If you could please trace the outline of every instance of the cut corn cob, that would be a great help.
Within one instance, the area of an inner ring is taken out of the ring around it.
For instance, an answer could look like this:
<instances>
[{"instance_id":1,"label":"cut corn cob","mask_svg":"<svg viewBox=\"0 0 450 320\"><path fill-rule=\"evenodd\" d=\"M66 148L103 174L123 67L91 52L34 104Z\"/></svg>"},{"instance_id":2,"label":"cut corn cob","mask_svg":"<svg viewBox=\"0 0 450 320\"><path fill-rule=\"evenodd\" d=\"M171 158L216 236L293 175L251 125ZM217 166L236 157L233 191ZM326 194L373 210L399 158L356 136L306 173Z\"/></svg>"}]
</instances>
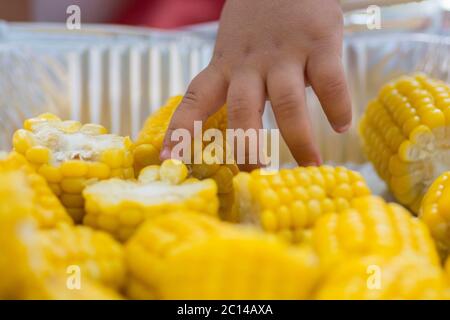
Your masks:
<instances>
[{"instance_id":1,"label":"cut corn cob","mask_svg":"<svg viewBox=\"0 0 450 320\"><path fill-rule=\"evenodd\" d=\"M445 277L440 266L430 264L428 260L413 254L404 254L395 257L379 256L369 256L362 258L356 258L350 259L341 264L326 276L318 291L316 298L321 299L448 299L447 285Z\"/></svg>"},{"instance_id":2,"label":"cut corn cob","mask_svg":"<svg viewBox=\"0 0 450 320\"><path fill-rule=\"evenodd\" d=\"M440 252L443 257L447 256L450 252L450 172L445 172L436 179L430 187L423 199L419 216L428 227L433 237Z\"/></svg>"},{"instance_id":3,"label":"cut corn cob","mask_svg":"<svg viewBox=\"0 0 450 320\"><path fill-rule=\"evenodd\" d=\"M111 177L126 178L134 178L133 168L132 143L128 137L122 137L106 133L106 129L100 125L90 124L83 125L76 121L62 121L57 117L51 114L45 114L25 121L24 128L15 132L13 139L14 149L25 156L38 173L42 175L48 182L51 189L59 198L69 213L76 222L80 222L84 214L84 200L81 194L86 185L93 181L106 179Z\"/></svg>"},{"instance_id":4,"label":"cut corn cob","mask_svg":"<svg viewBox=\"0 0 450 320\"><path fill-rule=\"evenodd\" d=\"M33 190L27 183L27 175L20 171L12 172L0 173L0 181L14 181L14 183L0 184L0 196L2 200L0 204L0 272L2 276L0 280L0 297L16 299L31 298L50 285L47 281L55 277L67 278L67 268L71 266L79 266L81 283L85 280L116 288L122 285L125 273L122 247L105 233L90 230L85 227L77 227L67 224L59 224L55 229L38 229L36 221L33 217Z\"/></svg>"},{"instance_id":5,"label":"cut corn cob","mask_svg":"<svg viewBox=\"0 0 450 320\"><path fill-rule=\"evenodd\" d=\"M338 213L329 213L319 218L316 223L313 232L313 244L323 265L330 267L338 263L343 263L352 258L372 255L389 256L395 256L407 253L416 254L434 265L439 266L440 262L435 246L427 228L419 219L414 217L405 209L399 205L392 203L386 203L383 199L373 196L352 199L351 208Z\"/></svg>"},{"instance_id":6,"label":"cut corn cob","mask_svg":"<svg viewBox=\"0 0 450 320\"><path fill-rule=\"evenodd\" d=\"M162 146L164 137L170 122L172 116L182 99L182 96L176 96L169 99L166 104L147 119L138 137L134 153L135 171L137 173L145 167L151 165L157 165L161 163L159 156ZM238 167L234 164L225 164L227 159L205 159L205 157L212 157L206 152L202 154L202 163L194 163L194 159L199 156L192 152L192 162L188 166L191 176L198 179L204 179L211 178L217 182L220 202L220 213L223 218L230 219L229 216L231 208L232 194L232 179L239 171ZM224 138L227 125L226 110L224 106L219 111L208 119L203 127L204 131L212 128L221 130ZM203 143L203 148L205 147L205 143Z\"/></svg>"},{"instance_id":7,"label":"cut corn cob","mask_svg":"<svg viewBox=\"0 0 450 320\"><path fill-rule=\"evenodd\" d=\"M28 164L25 158L16 152L9 153L4 153L0 154L0 173L15 172L22 172L25 178L25 183L32 193L32 214L37 223L40 228L51 228L61 223L73 224L72 220L63 207L57 197L53 194L44 178L37 174ZM7 175L2 175L2 179L0 180L0 184L15 184L15 181L11 181L5 180L13 176ZM6 197L10 197L12 195L5 195ZM0 199L1 202L6 199Z\"/></svg>"},{"instance_id":8,"label":"cut corn cob","mask_svg":"<svg viewBox=\"0 0 450 320\"><path fill-rule=\"evenodd\" d=\"M349 207L352 199L370 194L368 187L360 174L341 167L320 166L322 167L299 167L292 169L283 169L276 173L270 174L265 174L259 170L248 173L241 172L234 179L234 187L236 200L233 211L238 221L250 221L259 225L267 232L275 233L286 239L295 243L309 240L311 233L311 229L319 216L332 212L339 212Z\"/></svg>"},{"instance_id":9,"label":"cut corn cob","mask_svg":"<svg viewBox=\"0 0 450 320\"><path fill-rule=\"evenodd\" d=\"M176 210L190 209L208 215L217 216L218 209L217 188L216 184L210 179L200 181L194 178L186 179L187 169L185 165L177 160L165 160L161 166L153 165L141 170L139 181L128 181L113 179L94 184L86 188L83 194L86 200L86 215L83 222L89 226L107 231L122 241L126 241L145 219Z\"/></svg>"},{"instance_id":10,"label":"cut corn cob","mask_svg":"<svg viewBox=\"0 0 450 320\"><path fill-rule=\"evenodd\" d=\"M381 89L376 100L369 103L360 123L360 130L366 155L373 164L379 175L388 185L393 194L399 202L409 207L413 212L417 213L423 196L430 185L442 172L450 169L448 140L450 136L449 126L450 122L450 87L441 81L428 78L420 73L419 75L401 77L387 84Z\"/></svg>"},{"instance_id":11,"label":"cut corn cob","mask_svg":"<svg viewBox=\"0 0 450 320\"><path fill-rule=\"evenodd\" d=\"M309 298L319 275L317 260L311 249L291 247L275 237L254 230L220 221L194 212L182 212L162 215L146 221L126 245L126 258L130 272L128 294L131 298L142 299L154 298L167 299L291 299Z\"/></svg>"}]
</instances>

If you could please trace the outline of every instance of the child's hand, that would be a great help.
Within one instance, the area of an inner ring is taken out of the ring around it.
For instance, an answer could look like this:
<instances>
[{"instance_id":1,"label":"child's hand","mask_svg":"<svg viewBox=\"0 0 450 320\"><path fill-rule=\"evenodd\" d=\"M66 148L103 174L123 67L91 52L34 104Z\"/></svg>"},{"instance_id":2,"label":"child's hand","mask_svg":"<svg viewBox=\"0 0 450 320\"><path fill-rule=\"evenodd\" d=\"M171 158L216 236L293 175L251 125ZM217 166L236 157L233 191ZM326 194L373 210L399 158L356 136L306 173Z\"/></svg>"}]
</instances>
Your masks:
<instances>
[{"instance_id":1,"label":"child's hand","mask_svg":"<svg viewBox=\"0 0 450 320\"><path fill-rule=\"evenodd\" d=\"M205 120L227 102L229 128L262 128L262 116L266 95L270 99L276 119L282 135L296 160L301 165L320 164L321 160L314 142L305 99L305 85L311 85L318 97L330 123L336 132L345 132L351 124L351 104L341 62L341 55L343 31L342 13L338 1L334 0L228 0L223 10L214 55L209 65L191 82L183 100L173 117L166 136L161 158L169 158L172 145L170 138L172 131L178 128L185 128L193 132L193 120Z\"/></svg>"}]
</instances>

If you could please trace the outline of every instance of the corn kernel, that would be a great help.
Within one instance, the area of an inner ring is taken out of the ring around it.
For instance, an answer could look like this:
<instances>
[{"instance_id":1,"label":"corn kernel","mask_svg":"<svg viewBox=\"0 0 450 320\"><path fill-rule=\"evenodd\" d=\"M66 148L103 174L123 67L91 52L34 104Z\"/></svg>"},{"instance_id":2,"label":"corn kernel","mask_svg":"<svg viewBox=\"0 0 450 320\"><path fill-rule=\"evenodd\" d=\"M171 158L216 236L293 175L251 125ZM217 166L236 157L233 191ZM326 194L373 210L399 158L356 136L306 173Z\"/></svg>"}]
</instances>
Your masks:
<instances>
[{"instance_id":1,"label":"corn kernel","mask_svg":"<svg viewBox=\"0 0 450 320\"><path fill-rule=\"evenodd\" d=\"M25 155L26 155L27 160L35 164L44 164L49 162L50 160L51 154L49 149L45 147L39 146L33 146L27 150Z\"/></svg>"},{"instance_id":2,"label":"corn kernel","mask_svg":"<svg viewBox=\"0 0 450 320\"><path fill-rule=\"evenodd\" d=\"M161 180L173 184L178 184L185 180L188 174L187 168L181 161L174 159L170 159L164 161L161 166L160 170L160 174Z\"/></svg>"}]
</instances>

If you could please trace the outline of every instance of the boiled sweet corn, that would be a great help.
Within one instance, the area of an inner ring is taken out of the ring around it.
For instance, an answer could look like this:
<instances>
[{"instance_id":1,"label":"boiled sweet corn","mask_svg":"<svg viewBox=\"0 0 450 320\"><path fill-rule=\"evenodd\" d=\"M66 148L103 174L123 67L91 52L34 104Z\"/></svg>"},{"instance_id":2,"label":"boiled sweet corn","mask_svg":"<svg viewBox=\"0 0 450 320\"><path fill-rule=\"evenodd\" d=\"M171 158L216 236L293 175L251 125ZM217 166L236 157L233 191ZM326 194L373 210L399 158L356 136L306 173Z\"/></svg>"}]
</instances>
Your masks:
<instances>
[{"instance_id":1,"label":"boiled sweet corn","mask_svg":"<svg viewBox=\"0 0 450 320\"><path fill-rule=\"evenodd\" d=\"M436 179L430 187L423 199L421 208L419 214L420 217L428 227L442 256L445 257L450 253L450 172L445 172Z\"/></svg>"},{"instance_id":2,"label":"boiled sweet corn","mask_svg":"<svg viewBox=\"0 0 450 320\"><path fill-rule=\"evenodd\" d=\"M250 221L259 225L267 232L275 233L292 242L302 242L310 238L312 228L319 217L327 213L339 212L350 207L352 199L369 195L370 192L364 180L360 174L341 167L320 166L322 167L299 167L292 169L283 169L275 173L268 174L260 170L255 170L250 173L241 172L234 179L234 187L236 200L233 211L238 221Z\"/></svg>"},{"instance_id":3,"label":"boiled sweet corn","mask_svg":"<svg viewBox=\"0 0 450 320\"><path fill-rule=\"evenodd\" d=\"M92 293L92 298L118 298L118 294L106 294L113 291L102 287L119 288L123 283L125 272L122 248L107 235L102 233L89 230L85 227L77 227L67 224L60 224L54 229L38 229L37 220L33 218L34 196L33 190L28 184L26 173L20 171L4 172L0 172L0 181L14 181L14 183L0 184L0 251L0 298L7 299L31 299L79 297L89 297L91 293L87 288L91 287L95 289ZM65 280L69 277L67 273L69 267L78 267L81 286L86 285L81 293L70 293Z\"/></svg>"},{"instance_id":4,"label":"boiled sweet corn","mask_svg":"<svg viewBox=\"0 0 450 320\"><path fill-rule=\"evenodd\" d=\"M25 121L24 128L15 132L13 139L14 149L25 156L38 173L42 175L48 182L51 189L59 198L69 213L76 222L80 222L84 215L84 200L81 194L86 185L93 181L102 180L113 177L124 178L134 178L133 168L132 141L127 137L122 137L106 133L106 129L100 125L90 124L83 125L76 121L62 121L53 114L44 114Z\"/></svg>"},{"instance_id":5,"label":"boiled sweet corn","mask_svg":"<svg viewBox=\"0 0 450 320\"><path fill-rule=\"evenodd\" d=\"M426 259L420 256L413 254L404 254L392 257L382 256L371 256L349 259L335 268L325 276L320 286L316 296L317 299L448 299L448 286L444 275L440 266L433 265Z\"/></svg>"},{"instance_id":6,"label":"boiled sweet corn","mask_svg":"<svg viewBox=\"0 0 450 320\"><path fill-rule=\"evenodd\" d=\"M447 142L450 135L449 127L450 121L450 87L441 81L428 78L423 74L401 77L385 85L380 91L377 99L369 103L360 123L360 130L366 155L373 164L380 177L385 180L393 194L399 202L409 207L413 212L417 213L420 207L422 197L432 182L444 171L450 169L450 165L447 148Z\"/></svg>"},{"instance_id":7,"label":"boiled sweet corn","mask_svg":"<svg viewBox=\"0 0 450 320\"><path fill-rule=\"evenodd\" d=\"M8 179L15 175L5 175L4 173L22 172L24 176L26 187L30 189L32 194L32 215L40 228L52 228L61 223L72 224L72 220L56 196L53 194L44 178L35 172L29 165L23 156L15 152L5 153L0 154L0 171L2 179L0 179L0 184L7 185L16 185L15 181L8 181ZM12 196L11 194L5 194L4 196L8 198ZM4 201L3 197L0 201ZM16 191L20 193L17 189Z\"/></svg>"},{"instance_id":8,"label":"boiled sweet corn","mask_svg":"<svg viewBox=\"0 0 450 320\"><path fill-rule=\"evenodd\" d=\"M218 212L217 185L210 179L200 181L193 178L186 179L188 170L184 164L176 160L165 160L161 166L155 165L149 166L140 171L139 181L128 181L113 179L100 182L87 187L83 193L86 200L86 215L84 219L84 224L107 231L122 241L127 240L141 223L148 218L176 210L190 209L211 216L217 216Z\"/></svg>"},{"instance_id":9,"label":"boiled sweet corn","mask_svg":"<svg viewBox=\"0 0 450 320\"><path fill-rule=\"evenodd\" d=\"M433 241L426 226L419 219L414 217L405 209L399 205L392 203L386 203L383 199L373 196L352 199L350 208L338 213L329 213L320 217L317 221L313 230L312 241L315 249L321 261L324 266L331 267L339 263L344 263L353 258L376 255L392 257L408 253L418 255L433 265L440 266L439 258Z\"/></svg>"},{"instance_id":10,"label":"boiled sweet corn","mask_svg":"<svg viewBox=\"0 0 450 320\"><path fill-rule=\"evenodd\" d=\"M166 104L147 119L137 139L134 154L135 169L136 173L145 167L151 165L157 165L161 163L159 155L163 144L164 137L170 122L172 116L182 99L182 96L176 96L169 99ZM231 219L229 215L231 210L233 196L232 185L232 179L239 171L238 167L234 164L227 164L226 158L220 159L204 159L212 156L206 152L202 154L202 163L193 162L197 156L193 151L191 164L188 164L190 175L198 179L204 179L211 178L217 182L220 202L220 212L222 217L226 219ZM224 138L227 125L226 110L223 106L217 113L210 117L202 127L204 131L213 128L221 130ZM203 149L206 144L202 142ZM226 156L226 150L222 153Z\"/></svg>"},{"instance_id":11,"label":"boiled sweet corn","mask_svg":"<svg viewBox=\"0 0 450 320\"><path fill-rule=\"evenodd\" d=\"M311 249L290 247L275 237L250 229L220 221L194 212L180 212L156 217L145 222L126 245L126 257L130 273L127 293L131 298L142 299L156 298L163 299L297 299L310 297L313 287L319 277L319 268L316 257Z\"/></svg>"}]
</instances>

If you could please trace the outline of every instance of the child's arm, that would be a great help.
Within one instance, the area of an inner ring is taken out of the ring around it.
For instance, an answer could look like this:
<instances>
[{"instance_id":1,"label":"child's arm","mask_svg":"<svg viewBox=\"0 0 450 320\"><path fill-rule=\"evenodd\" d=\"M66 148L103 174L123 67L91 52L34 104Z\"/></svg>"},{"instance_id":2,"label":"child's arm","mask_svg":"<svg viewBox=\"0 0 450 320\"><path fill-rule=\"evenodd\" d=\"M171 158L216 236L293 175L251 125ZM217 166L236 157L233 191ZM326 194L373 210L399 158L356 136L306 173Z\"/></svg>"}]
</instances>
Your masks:
<instances>
[{"instance_id":1,"label":"child's arm","mask_svg":"<svg viewBox=\"0 0 450 320\"><path fill-rule=\"evenodd\" d=\"M172 145L170 138L172 131L178 128L186 128L192 132L194 120L205 120L227 101L228 109L229 128L262 128L262 116L266 96L270 99L276 119L282 135L296 160L301 165L320 164L321 160L316 146L313 142L312 131L305 100L305 86L310 84L316 93L331 125L337 133L346 131L351 123L351 105L341 60L343 29L342 12L337 0L228 0L223 10L213 58L207 68L192 80L182 102L173 117L166 136L161 158L169 158Z\"/></svg>"}]
</instances>

